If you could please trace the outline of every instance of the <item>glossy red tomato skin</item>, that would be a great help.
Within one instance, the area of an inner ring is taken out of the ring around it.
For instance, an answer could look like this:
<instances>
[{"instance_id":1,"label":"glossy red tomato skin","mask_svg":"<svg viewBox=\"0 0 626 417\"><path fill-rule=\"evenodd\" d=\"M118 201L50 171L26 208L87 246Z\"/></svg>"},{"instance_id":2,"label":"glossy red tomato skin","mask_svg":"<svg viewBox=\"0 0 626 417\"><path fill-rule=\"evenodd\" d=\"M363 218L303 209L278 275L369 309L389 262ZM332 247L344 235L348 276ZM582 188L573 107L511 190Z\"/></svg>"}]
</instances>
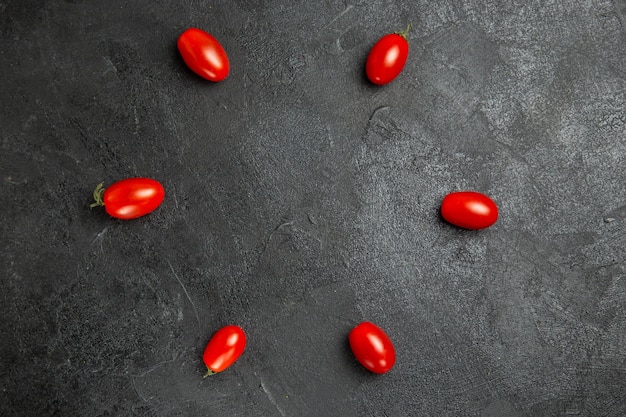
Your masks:
<instances>
[{"instance_id":1,"label":"glossy red tomato skin","mask_svg":"<svg viewBox=\"0 0 626 417\"><path fill-rule=\"evenodd\" d=\"M210 34L200 29L194 28L189 28L180 35L177 42L178 49L184 61L190 69L198 75L208 80L215 82L222 81L227 78L230 68L229 60L226 52L218 40Z\"/></svg>"},{"instance_id":2,"label":"glossy red tomato skin","mask_svg":"<svg viewBox=\"0 0 626 417\"><path fill-rule=\"evenodd\" d=\"M234 325L227 325L218 330L210 339L203 353L203 361L207 368L209 374L221 372L229 367L241 356L245 349L246 343L246 336L244 331L241 327Z\"/></svg>"},{"instance_id":3,"label":"glossy red tomato skin","mask_svg":"<svg viewBox=\"0 0 626 417\"><path fill-rule=\"evenodd\" d=\"M459 227L472 230L477 230L486 228L491 226L497 221L498 215L498 207L491 198L484 194L472 191L459 191L447 195L443 200L441 206L441 216L448 222Z\"/></svg>"},{"instance_id":4,"label":"glossy red tomato skin","mask_svg":"<svg viewBox=\"0 0 626 417\"><path fill-rule=\"evenodd\" d=\"M373 373L383 374L391 370L395 363L396 358L396 354L394 346L391 340L381 328L370 322L362 322L353 328L349 334L349 344L354 355L361 365Z\"/></svg>"},{"instance_id":5,"label":"glossy red tomato skin","mask_svg":"<svg viewBox=\"0 0 626 417\"><path fill-rule=\"evenodd\" d=\"M369 52L366 62L366 73L369 80L376 85L383 85L391 82L401 73L407 61L409 49L408 43L405 37L401 34L388 34L379 39Z\"/></svg>"},{"instance_id":6,"label":"glossy red tomato skin","mask_svg":"<svg viewBox=\"0 0 626 417\"><path fill-rule=\"evenodd\" d=\"M160 206L164 199L165 193L164 189L160 182L149 178L129 178L114 183L106 188L103 194L102 199L106 212L113 217L120 219L127 220L137 218L150 213Z\"/></svg>"}]
</instances>

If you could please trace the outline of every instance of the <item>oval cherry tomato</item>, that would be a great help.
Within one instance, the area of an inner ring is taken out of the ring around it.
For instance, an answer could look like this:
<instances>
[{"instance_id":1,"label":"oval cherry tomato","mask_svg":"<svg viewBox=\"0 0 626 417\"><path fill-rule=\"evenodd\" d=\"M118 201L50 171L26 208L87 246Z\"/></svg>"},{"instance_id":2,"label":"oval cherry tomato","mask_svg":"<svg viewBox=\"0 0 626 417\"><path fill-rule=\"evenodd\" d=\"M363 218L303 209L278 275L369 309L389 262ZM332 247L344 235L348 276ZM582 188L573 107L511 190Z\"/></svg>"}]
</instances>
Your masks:
<instances>
[{"instance_id":1,"label":"oval cherry tomato","mask_svg":"<svg viewBox=\"0 0 626 417\"><path fill-rule=\"evenodd\" d=\"M398 33L388 34L379 39L369 52L366 62L366 73L369 80L373 83L379 85L383 85L389 83L399 75L403 69L407 60L409 49L406 37L410 28L410 24L404 32Z\"/></svg>"},{"instance_id":2,"label":"oval cherry tomato","mask_svg":"<svg viewBox=\"0 0 626 417\"><path fill-rule=\"evenodd\" d=\"M163 186L157 181L149 178L129 178L117 182L103 189L103 183L99 184L93 194L96 201L90 207L104 206L107 213L113 217L126 220L143 216L155 210L163 201L165 194Z\"/></svg>"},{"instance_id":3,"label":"oval cherry tomato","mask_svg":"<svg viewBox=\"0 0 626 417\"><path fill-rule=\"evenodd\" d=\"M452 224L462 228L475 230L486 228L494 224L498 217L498 209L494 201L486 195L477 192L469 191L462 191L448 194L443 200L441 207L441 214L444 219Z\"/></svg>"},{"instance_id":4,"label":"oval cherry tomato","mask_svg":"<svg viewBox=\"0 0 626 417\"><path fill-rule=\"evenodd\" d=\"M205 377L224 370L233 364L241 355L245 349L246 341L246 337L243 329L235 325L227 325L216 332L209 341L203 353L203 361L207 367L207 373Z\"/></svg>"},{"instance_id":5,"label":"oval cherry tomato","mask_svg":"<svg viewBox=\"0 0 626 417\"><path fill-rule=\"evenodd\" d=\"M217 39L205 31L195 28L189 28L182 33L179 37L177 43L178 48L184 61L193 72L206 79L211 81L218 82L224 80L228 75L230 66L228 57L224 49Z\"/></svg>"},{"instance_id":6,"label":"oval cherry tomato","mask_svg":"<svg viewBox=\"0 0 626 417\"><path fill-rule=\"evenodd\" d=\"M370 322L362 322L350 331L349 338L349 343L352 351L359 362L367 369L374 373L381 374L388 372L394 366L396 357L394 346L390 339L382 329Z\"/></svg>"}]
</instances>

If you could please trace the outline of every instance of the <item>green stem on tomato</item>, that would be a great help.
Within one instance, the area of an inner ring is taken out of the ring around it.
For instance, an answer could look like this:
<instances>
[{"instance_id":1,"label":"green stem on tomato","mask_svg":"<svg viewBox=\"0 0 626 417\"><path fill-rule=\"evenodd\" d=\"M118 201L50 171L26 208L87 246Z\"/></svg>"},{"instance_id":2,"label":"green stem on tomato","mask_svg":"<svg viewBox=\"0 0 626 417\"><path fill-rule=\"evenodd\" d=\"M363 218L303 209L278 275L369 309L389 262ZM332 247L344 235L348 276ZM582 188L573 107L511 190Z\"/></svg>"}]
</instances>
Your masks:
<instances>
[{"instance_id":1,"label":"green stem on tomato","mask_svg":"<svg viewBox=\"0 0 626 417\"><path fill-rule=\"evenodd\" d=\"M207 368L207 372L208 373L204 374L203 378L206 378L217 373L217 372L210 370L212 369Z\"/></svg>"},{"instance_id":2,"label":"green stem on tomato","mask_svg":"<svg viewBox=\"0 0 626 417\"><path fill-rule=\"evenodd\" d=\"M395 33L403 38L408 41L407 36L409 32L411 25L411 23L408 23L406 28L404 31L400 32L395 32Z\"/></svg>"},{"instance_id":3,"label":"green stem on tomato","mask_svg":"<svg viewBox=\"0 0 626 417\"><path fill-rule=\"evenodd\" d=\"M92 208L100 206L104 206L103 195L105 190L104 187L104 183L99 183L96 188L93 192L93 196L95 201L90 205L90 208Z\"/></svg>"}]
</instances>

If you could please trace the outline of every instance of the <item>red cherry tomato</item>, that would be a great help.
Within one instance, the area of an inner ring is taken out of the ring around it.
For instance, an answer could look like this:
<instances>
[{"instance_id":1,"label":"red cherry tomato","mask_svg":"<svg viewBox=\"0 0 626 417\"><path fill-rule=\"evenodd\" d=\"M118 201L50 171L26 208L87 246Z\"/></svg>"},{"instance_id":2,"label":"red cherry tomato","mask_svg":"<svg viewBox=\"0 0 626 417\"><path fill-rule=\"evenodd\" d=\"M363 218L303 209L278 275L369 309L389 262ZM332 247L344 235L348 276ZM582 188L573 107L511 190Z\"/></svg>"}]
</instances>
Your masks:
<instances>
[{"instance_id":1,"label":"red cherry tomato","mask_svg":"<svg viewBox=\"0 0 626 417\"><path fill-rule=\"evenodd\" d=\"M211 81L218 82L224 80L228 75L230 66L228 57L224 49L217 39L205 31L195 28L189 28L182 33L179 37L177 43L178 48L184 61L193 72L206 79Z\"/></svg>"},{"instance_id":2,"label":"red cherry tomato","mask_svg":"<svg viewBox=\"0 0 626 417\"><path fill-rule=\"evenodd\" d=\"M409 49L406 37L410 27L409 25L404 32L385 35L373 46L368 55L366 62L366 73L369 80L373 83L379 85L383 85L388 83L395 79L402 71L407 60Z\"/></svg>"},{"instance_id":3,"label":"red cherry tomato","mask_svg":"<svg viewBox=\"0 0 626 417\"><path fill-rule=\"evenodd\" d=\"M374 373L381 374L388 372L394 366L396 357L395 349L390 339L382 329L370 322L362 322L350 331L349 338L349 343L352 351L359 362L367 369Z\"/></svg>"},{"instance_id":4,"label":"red cherry tomato","mask_svg":"<svg viewBox=\"0 0 626 417\"><path fill-rule=\"evenodd\" d=\"M155 210L163 201L165 194L163 187L158 181L148 178L129 178L117 182L104 189L103 183L99 184L93 194L96 201L90 207L104 206L107 213L113 217L126 220L143 216Z\"/></svg>"},{"instance_id":5,"label":"red cherry tomato","mask_svg":"<svg viewBox=\"0 0 626 417\"><path fill-rule=\"evenodd\" d=\"M243 329L235 325L227 325L216 332L209 341L203 353L203 361L207 367L207 373L205 377L224 370L233 364L241 355L245 349L246 341L246 337Z\"/></svg>"},{"instance_id":6,"label":"red cherry tomato","mask_svg":"<svg viewBox=\"0 0 626 417\"><path fill-rule=\"evenodd\" d=\"M443 199L441 207L441 216L448 222L462 228L476 230L486 228L494 224L498 217L498 209L494 201L486 195L477 192L467 191L462 191L449 194Z\"/></svg>"}]
</instances>

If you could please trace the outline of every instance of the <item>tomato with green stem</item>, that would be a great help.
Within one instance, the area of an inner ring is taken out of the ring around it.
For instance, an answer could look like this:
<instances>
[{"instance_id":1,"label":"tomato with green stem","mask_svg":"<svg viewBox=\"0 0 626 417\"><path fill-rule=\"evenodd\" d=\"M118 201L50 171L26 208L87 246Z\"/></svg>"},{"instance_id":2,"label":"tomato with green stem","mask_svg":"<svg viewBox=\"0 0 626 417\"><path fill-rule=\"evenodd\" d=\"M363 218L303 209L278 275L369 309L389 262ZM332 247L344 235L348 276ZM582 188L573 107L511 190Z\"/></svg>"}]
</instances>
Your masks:
<instances>
[{"instance_id":1,"label":"tomato with green stem","mask_svg":"<svg viewBox=\"0 0 626 417\"><path fill-rule=\"evenodd\" d=\"M370 322L362 322L353 328L349 334L349 344L354 355L361 365L373 373L382 374L386 373L394 366L396 358L395 348L391 340L385 332L378 326Z\"/></svg>"},{"instance_id":2,"label":"tomato with green stem","mask_svg":"<svg viewBox=\"0 0 626 417\"><path fill-rule=\"evenodd\" d=\"M230 68L229 60L226 52L218 40L210 34L200 29L194 28L189 28L180 35L177 42L178 49L184 61L190 69L198 75L206 79L214 82L218 82L227 78Z\"/></svg>"},{"instance_id":3,"label":"tomato with green stem","mask_svg":"<svg viewBox=\"0 0 626 417\"><path fill-rule=\"evenodd\" d=\"M164 199L165 193L164 189L160 182L149 178L129 178L116 182L104 189L104 184L100 183L93 192L93 196L95 201L90 207L104 206L106 212L112 217L125 220L138 218L150 213L158 208Z\"/></svg>"},{"instance_id":4,"label":"tomato with green stem","mask_svg":"<svg viewBox=\"0 0 626 417\"><path fill-rule=\"evenodd\" d=\"M410 23L403 32L390 33L379 39L369 52L366 62L366 75L371 82L377 85L383 85L391 82L401 73L406 63L408 57L409 49L407 38L410 27Z\"/></svg>"},{"instance_id":5,"label":"tomato with green stem","mask_svg":"<svg viewBox=\"0 0 626 417\"><path fill-rule=\"evenodd\" d=\"M203 361L207 368L207 372L204 377L220 372L231 366L243 353L246 345L246 336L244 331L241 327L234 325L227 325L218 330L210 339L203 353Z\"/></svg>"}]
</instances>

